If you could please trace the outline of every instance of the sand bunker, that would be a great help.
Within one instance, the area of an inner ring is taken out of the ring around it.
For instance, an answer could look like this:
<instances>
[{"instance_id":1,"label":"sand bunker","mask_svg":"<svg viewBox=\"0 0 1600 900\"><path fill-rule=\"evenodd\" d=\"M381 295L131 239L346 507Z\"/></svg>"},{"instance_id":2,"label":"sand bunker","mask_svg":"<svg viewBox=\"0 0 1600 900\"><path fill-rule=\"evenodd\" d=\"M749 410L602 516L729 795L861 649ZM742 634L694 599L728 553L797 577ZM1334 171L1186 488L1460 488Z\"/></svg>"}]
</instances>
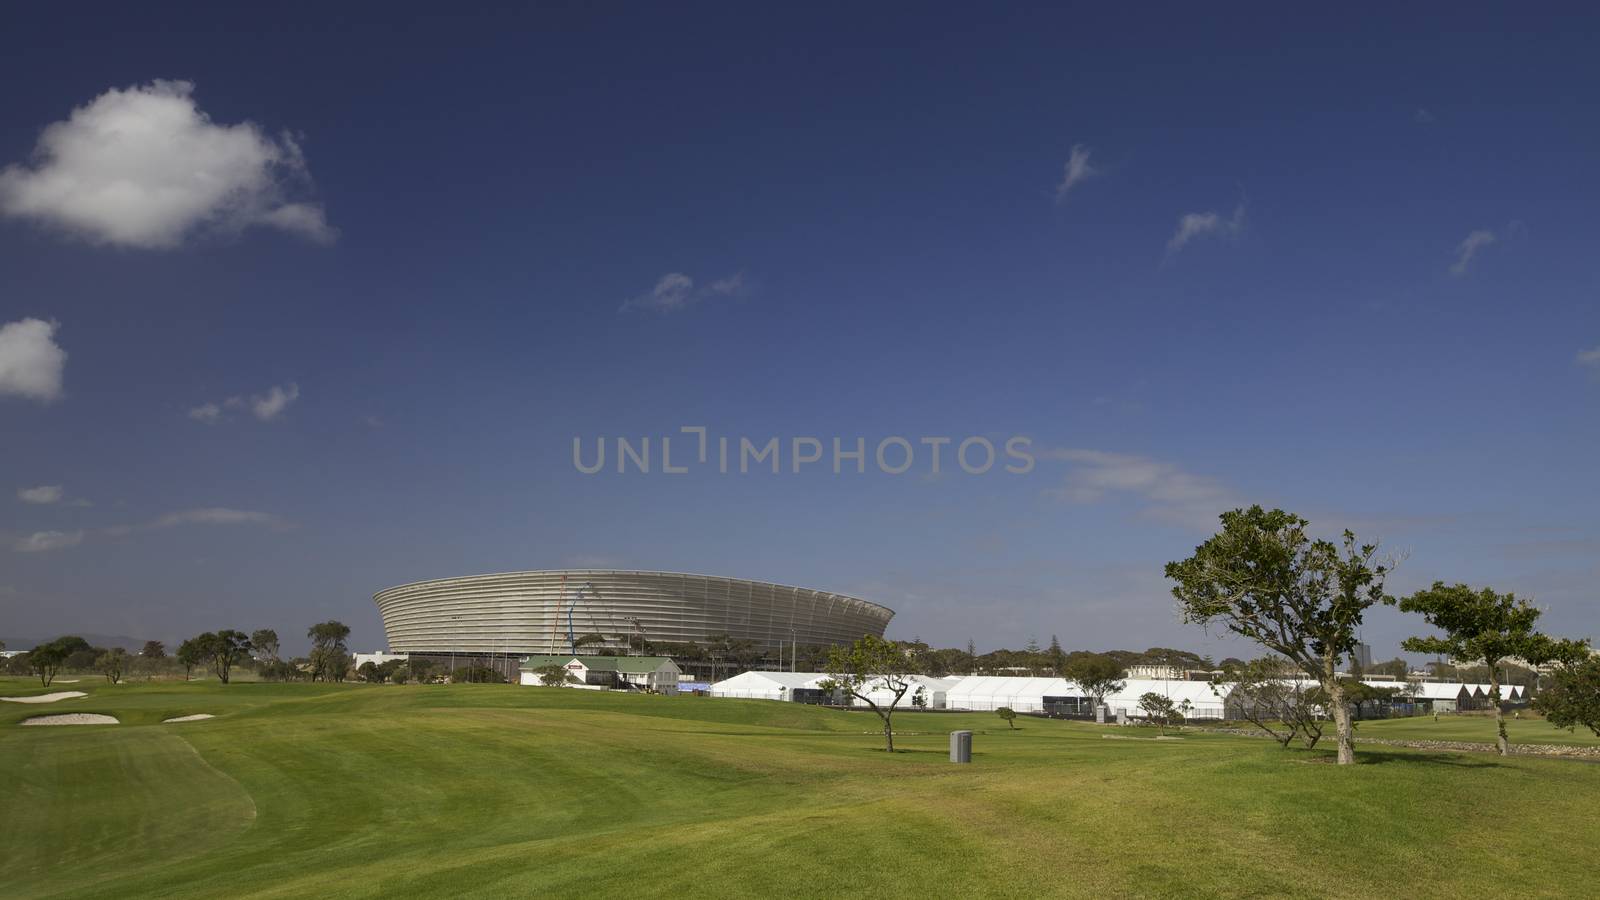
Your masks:
<instances>
[{"instance_id":1,"label":"sand bunker","mask_svg":"<svg viewBox=\"0 0 1600 900\"><path fill-rule=\"evenodd\" d=\"M214 718L214 714L194 714L169 718L163 720L164 723L179 723L204 720Z\"/></svg>"},{"instance_id":2,"label":"sand bunker","mask_svg":"<svg viewBox=\"0 0 1600 900\"><path fill-rule=\"evenodd\" d=\"M25 720L19 724L26 726L72 725L120 724L119 720L112 716L99 714L76 713L33 717Z\"/></svg>"},{"instance_id":3,"label":"sand bunker","mask_svg":"<svg viewBox=\"0 0 1600 900\"><path fill-rule=\"evenodd\" d=\"M88 696L82 691L65 691L26 697L0 697L0 701L31 704L56 702L60 700Z\"/></svg>"}]
</instances>

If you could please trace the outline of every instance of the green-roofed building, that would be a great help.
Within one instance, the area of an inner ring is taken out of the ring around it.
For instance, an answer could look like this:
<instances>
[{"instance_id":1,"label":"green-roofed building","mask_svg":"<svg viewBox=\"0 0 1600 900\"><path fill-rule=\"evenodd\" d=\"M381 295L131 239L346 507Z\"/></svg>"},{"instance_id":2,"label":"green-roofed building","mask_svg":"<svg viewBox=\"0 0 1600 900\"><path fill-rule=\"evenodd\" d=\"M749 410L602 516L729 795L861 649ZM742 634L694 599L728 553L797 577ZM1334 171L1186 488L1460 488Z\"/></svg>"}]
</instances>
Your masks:
<instances>
[{"instance_id":1,"label":"green-roofed building","mask_svg":"<svg viewBox=\"0 0 1600 900\"><path fill-rule=\"evenodd\" d=\"M541 671L557 665L569 673L568 686L648 691L666 694L676 693L682 670L668 657L560 655L537 655L523 658L520 665L520 683L524 685L541 686L545 684Z\"/></svg>"}]
</instances>

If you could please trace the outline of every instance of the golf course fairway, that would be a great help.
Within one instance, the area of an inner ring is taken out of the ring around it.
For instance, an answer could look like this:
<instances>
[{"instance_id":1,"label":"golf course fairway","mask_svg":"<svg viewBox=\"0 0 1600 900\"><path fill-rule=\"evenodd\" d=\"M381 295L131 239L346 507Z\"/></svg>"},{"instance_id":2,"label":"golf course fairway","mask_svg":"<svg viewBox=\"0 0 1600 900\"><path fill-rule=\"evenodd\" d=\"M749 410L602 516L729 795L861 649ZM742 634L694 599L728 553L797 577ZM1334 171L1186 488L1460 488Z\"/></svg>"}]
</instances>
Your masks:
<instances>
[{"instance_id":1,"label":"golf course fairway","mask_svg":"<svg viewBox=\"0 0 1600 900\"><path fill-rule=\"evenodd\" d=\"M775 702L633 695L498 685L334 685L194 682L109 685L82 681L87 696L43 704L0 703L0 892L9 897L1025 897L1417 897L1589 895L1600 841L1600 766L1579 761L1358 747L1359 766L1328 766L1332 751L1283 750L1266 739L1186 732L1179 741L1107 740L1104 733L1146 738L1152 732L1020 717L1014 730L992 713L898 713L895 755L884 754L876 716ZM114 715L122 724L24 728L19 722L45 713ZM972 765L947 762L948 731L977 730ZM0 694L46 693L35 680L0 680ZM212 719L165 724L164 719L201 714Z\"/></svg>"}]
</instances>

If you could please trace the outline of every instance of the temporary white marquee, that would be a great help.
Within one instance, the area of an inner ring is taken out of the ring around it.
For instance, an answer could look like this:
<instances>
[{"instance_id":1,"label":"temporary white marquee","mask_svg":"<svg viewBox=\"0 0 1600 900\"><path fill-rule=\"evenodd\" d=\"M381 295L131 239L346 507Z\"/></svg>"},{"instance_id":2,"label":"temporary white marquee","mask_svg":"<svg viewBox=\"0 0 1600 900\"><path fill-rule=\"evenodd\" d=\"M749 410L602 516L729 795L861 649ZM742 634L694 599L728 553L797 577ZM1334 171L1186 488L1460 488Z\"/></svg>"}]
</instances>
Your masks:
<instances>
[{"instance_id":1,"label":"temporary white marquee","mask_svg":"<svg viewBox=\"0 0 1600 900\"><path fill-rule=\"evenodd\" d=\"M1225 719L1225 702L1232 689L1232 684L1214 684L1204 681L1185 681L1150 679L1128 679L1121 690L1104 698L1105 705L1112 714L1123 712L1130 717L1140 717L1146 714L1140 706L1140 700L1147 692L1165 696L1183 711L1187 719Z\"/></svg>"},{"instance_id":2,"label":"temporary white marquee","mask_svg":"<svg viewBox=\"0 0 1600 900\"><path fill-rule=\"evenodd\" d=\"M911 676L912 686L895 705L896 710L916 708L916 698L918 691L922 692L925 709L943 709L948 707L948 690L961 679L954 677ZM893 699L893 691L883 686L883 679L875 679L867 683L866 695L879 706L887 706ZM864 699L852 698L853 705L863 707L870 705Z\"/></svg>"},{"instance_id":3,"label":"temporary white marquee","mask_svg":"<svg viewBox=\"0 0 1600 900\"><path fill-rule=\"evenodd\" d=\"M958 679L946 692L947 708L980 711L992 711L1006 706L1018 712L1041 712L1045 710L1045 697L1081 698L1087 695L1073 682L1060 678L996 676L965 676Z\"/></svg>"},{"instance_id":4,"label":"temporary white marquee","mask_svg":"<svg viewBox=\"0 0 1600 900\"><path fill-rule=\"evenodd\" d=\"M747 699L792 700L796 690L817 690L819 683L829 677L826 673L804 672L749 671L712 684L709 690L710 696Z\"/></svg>"}]
</instances>

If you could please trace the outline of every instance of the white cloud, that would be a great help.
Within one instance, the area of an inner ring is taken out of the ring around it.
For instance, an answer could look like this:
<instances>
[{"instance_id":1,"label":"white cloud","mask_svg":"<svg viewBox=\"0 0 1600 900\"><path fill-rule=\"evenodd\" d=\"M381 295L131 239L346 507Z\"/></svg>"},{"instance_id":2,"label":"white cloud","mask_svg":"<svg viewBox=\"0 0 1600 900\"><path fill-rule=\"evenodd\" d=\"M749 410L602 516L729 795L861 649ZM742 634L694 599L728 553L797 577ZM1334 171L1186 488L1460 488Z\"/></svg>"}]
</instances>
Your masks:
<instances>
[{"instance_id":1,"label":"white cloud","mask_svg":"<svg viewBox=\"0 0 1600 900\"><path fill-rule=\"evenodd\" d=\"M208 402L189 409L188 416L192 419L209 424L216 423L220 419L221 407L216 403Z\"/></svg>"},{"instance_id":2,"label":"white cloud","mask_svg":"<svg viewBox=\"0 0 1600 900\"><path fill-rule=\"evenodd\" d=\"M1076 185L1099 174L1099 170L1090 164L1090 149L1082 145L1073 145L1069 158L1064 165L1063 178L1056 188L1055 198L1057 203L1064 202L1069 191Z\"/></svg>"},{"instance_id":3,"label":"white cloud","mask_svg":"<svg viewBox=\"0 0 1600 900\"><path fill-rule=\"evenodd\" d=\"M713 281L708 287L708 292L721 296L732 296L741 293L745 287L743 273L739 272L727 277Z\"/></svg>"},{"instance_id":4,"label":"white cloud","mask_svg":"<svg viewBox=\"0 0 1600 900\"><path fill-rule=\"evenodd\" d=\"M704 288L696 289L694 279L682 273L674 272L661 276L652 291L623 301L618 312L628 312L632 310L649 310L664 314L681 310L703 299L710 297L730 297L744 294L746 286L742 272L714 280Z\"/></svg>"},{"instance_id":5,"label":"white cloud","mask_svg":"<svg viewBox=\"0 0 1600 900\"><path fill-rule=\"evenodd\" d=\"M46 505L60 502L63 496L63 485L41 485L35 487L19 489L17 495L20 500L27 503Z\"/></svg>"},{"instance_id":6,"label":"white cloud","mask_svg":"<svg viewBox=\"0 0 1600 900\"><path fill-rule=\"evenodd\" d=\"M1595 348L1579 352L1576 357L1576 362L1581 365L1600 368L1600 346L1596 346Z\"/></svg>"},{"instance_id":7,"label":"white cloud","mask_svg":"<svg viewBox=\"0 0 1600 900\"><path fill-rule=\"evenodd\" d=\"M289 405L298 399L300 393L297 384L291 383L285 386L273 386L263 393L246 398L242 396L231 396L220 402L205 402L188 410L188 418L207 424L215 424L223 419L225 411L247 409L260 421L271 421L279 417Z\"/></svg>"},{"instance_id":8,"label":"white cloud","mask_svg":"<svg viewBox=\"0 0 1600 900\"><path fill-rule=\"evenodd\" d=\"M124 536L141 532L160 530L189 525L217 526L258 525L275 529L289 528L289 524L279 517L268 513L220 507L207 507L175 511L148 522L134 525L118 525L105 529L105 533L112 536Z\"/></svg>"},{"instance_id":9,"label":"white cloud","mask_svg":"<svg viewBox=\"0 0 1600 900\"><path fill-rule=\"evenodd\" d=\"M167 514L148 524L146 528L166 528L189 524L217 525L259 524L269 526L282 525L281 520L276 516L261 512L218 507L183 510Z\"/></svg>"},{"instance_id":10,"label":"white cloud","mask_svg":"<svg viewBox=\"0 0 1600 900\"><path fill-rule=\"evenodd\" d=\"M337 237L318 204L288 201L289 191L310 187L303 154L291 135L269 136L253 123L217 124L195 104L191 82L157 80L148 84L109 90L42 131L30 162L0 169L0 213L37 222L96 243L149 249L175 247L203 226L233 232L255 224L276 227L325 244Z\"/></svg>"},{"instance_id":11,"label":"white cloud","mask_svg":"<svg viewBox=\"0 0 1600 900\"><path fill-rule=\"evenodd\" d=\"M1456 259L1449 270L1452 275L1459 277L1465 274L1475 255L1483 248L1495 243L1497 237L1492 231L1481 229L1472 231L1458 246L1456 250Z\"/></svg>"},{"instance_id":12,"label":"white cloud","mask_svg":"<svg viewBox=\"0 0 1600 900\"><path fill-rule=\"evenodd\" d=\"M34 318L26 318L0 326L0 395L11 394L48 403L61 397L64 366L68 356L53 339L58 324Z\"/></svg>"},{"instance_id":13,"label":"white cloud","mask_svg":"<svg viewBox=\"0 0 1600 900\"><path fill-rule=\"evenodd\" d=\"M1202 529L1214 528L1221 512L1241 505L1234 493L1216 479L1188 472L1175 464L1140 456L1077 448L1041 451L1040 457L1075 464L1060 488L1047 490L1047 494L1072 503L1087 504L1118 496L1130 497L1141 504L1144 515L1173 524Z\"/></svg>"},{"instance_id":14,"label":"white cloud","mask_svg":"<svg viewBox=\"0 0 1600 900\"><path fill-rule=\"evenodd\" d=\"M1193 240L1208 236L1231 237L1236 236L1242 230L1245 210L1241 203L1235 210L1232 216L1225 219L1219 213L1212 211L1185 214L1179 218L1177 228L1167 244L1166 251L1169 256L1176 253Z\"/></svg>"},{"instance_id":15,"label":"white cloud","mask_svg":"<svg viewBox=\"0 0 1600 900\"><path fill-rule=\"evenodd\" d=\"M265 394L251 398L250 407L253 413L259 420L268 421L275 419L300 395L297 384L290 383L287 387L274 386Z\"/></svg>"},{"instance_id":16,"label":"white cloud","mask_svg":"<svg viewBox=\"0 0 1600 900\"><path fill-rule=\"evenodd\" d=\"M73 532L49 531L37 532L15 543L12 548L17 552L26 553L42 552L70 548L81 543L85 534L81 530Z\"/></svg>"}]
</instances>

